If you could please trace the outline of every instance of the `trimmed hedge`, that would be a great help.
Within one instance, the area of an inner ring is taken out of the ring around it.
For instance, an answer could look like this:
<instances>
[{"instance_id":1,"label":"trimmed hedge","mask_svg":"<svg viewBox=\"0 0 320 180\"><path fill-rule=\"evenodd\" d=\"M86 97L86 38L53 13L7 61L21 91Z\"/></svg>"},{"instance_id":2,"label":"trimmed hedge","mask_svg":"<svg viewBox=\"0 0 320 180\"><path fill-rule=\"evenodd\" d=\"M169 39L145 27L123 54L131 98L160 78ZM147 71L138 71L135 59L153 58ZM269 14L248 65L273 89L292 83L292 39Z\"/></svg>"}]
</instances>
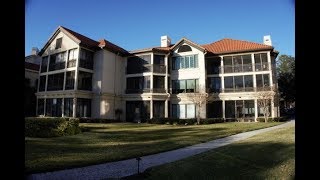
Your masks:
<instances>
[{"instance_id":1,"label":"trimmed hedge","mask_svg":"<svg viewBox=\"0 0 320 180\"><path fill-rule=\"evenodd\" d=\"M121 121L114 119L108 119L92 118L79 118L80 123L120 123Z\"/></svg>"},{"instance_id":2,"label":"trimmed hedge","mask_svg":"<svg viewBox=\"0 0 320 180\"><path fill-rule=\"evenodd\" d=\"M154 124L169 124L188 125L192 125L197 124L197 119L195 118L184 119L172 118L152 118L147 120L147 123ZM224 122L224 119L222 118L208 118L206 119L202 119L200 120L200 124L209 124L220 123Z\"/></svg>"},{"instance_id":3,"label":"trimmed hedge","mask_svg":"<svg viewBox=\"0 0 320 180\"><path fill-rule=\"evenodd\" d=\"M285 117L277 117L273 118L269 117L268 118L267 122L284 122L289 120L288 117L284 116ZM259 122L265 122L265 121L264 117L258 117L257 120Z\"/></svg>"},{"instance_id":4,"label":"trimmed hedge","mask_svg":"<svg viewBox=\"0 0 320 180\"><path fill-rule=\"evenodd\" d=\"M42 138L55 137L73 135L80 133L81 133L81 130L79 126L79 119L77 118L51 117L44 118L34 117L27 117L29 118L25 118L25 136L32 137L44 137Z\"/></svg>"}]
</instances>

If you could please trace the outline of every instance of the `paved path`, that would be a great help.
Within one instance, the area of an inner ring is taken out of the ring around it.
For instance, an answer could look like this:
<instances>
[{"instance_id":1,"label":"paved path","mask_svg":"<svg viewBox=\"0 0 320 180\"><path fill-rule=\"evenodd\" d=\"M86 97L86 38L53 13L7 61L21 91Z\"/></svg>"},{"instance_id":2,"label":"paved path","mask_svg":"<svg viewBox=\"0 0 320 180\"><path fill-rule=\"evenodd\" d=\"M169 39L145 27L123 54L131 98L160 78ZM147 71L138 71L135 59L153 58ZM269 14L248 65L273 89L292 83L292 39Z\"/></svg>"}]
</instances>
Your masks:
<instances>
[{"instance_id":1,"label":"paved path","mask_svg":"<svg viewBox=\"0 0 320 180\"><path fill-rule=\"evenodd\" d=\"M33 174L27 177L28 180L38 180L43 179L50 180L57 179L62 180L66 179L71 180L91 180L115 178L119 178L131 175L136 174L138 170L137 167L137 161L134 157L133 159L131 159L97 165L88 166L86 167L63 170L52 172ZM293 120L286 123L276 126L271 127L238 134L195 145L175 150L165 152L157 154L145 156L141 157L140 166L140 172L144 171L148 168L172 162L191 156L213 149L230 144L237 141L249 138L250 137L262 133L276 129L294 125L295 124L294 120Z\"/></svg>"}]
</instances>

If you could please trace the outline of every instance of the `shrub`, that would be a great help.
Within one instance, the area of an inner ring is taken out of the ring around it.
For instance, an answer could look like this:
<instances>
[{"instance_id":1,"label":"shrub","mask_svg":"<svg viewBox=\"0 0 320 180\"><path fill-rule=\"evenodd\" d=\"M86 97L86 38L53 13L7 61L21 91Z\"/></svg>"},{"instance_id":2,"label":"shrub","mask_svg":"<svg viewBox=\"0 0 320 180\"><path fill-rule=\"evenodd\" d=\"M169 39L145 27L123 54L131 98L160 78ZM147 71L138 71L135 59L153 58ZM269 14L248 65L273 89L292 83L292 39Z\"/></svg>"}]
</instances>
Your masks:
<instances>
[{"instance_id":1,"label":"shrub","mask_svg":"<svg viewBox=\"0 0 320 180\"><path fill-rule=\"evenodd\" d=\"M224 122L224 119L222 118L206 118L208 119L204 119L199 122L202 122L202 124L209 124L220 123Z\"/></svg>"},{"instance_id":2,"label":"shrub","mask_svg":"<svg viewBox=\"0 0 320 180\"><path fill-rule=\"evenodd\" d=\"M273 118L269 117L267 121L268 122L283 122L288 120L288 118L284 116L285 117L277 117ZM265 119L262 117L258 117L257 120L259 122L265 122Z\"/></svg>"},{"instance_id":3,"label":"shrub","mask_svg":"<svg viewBox=\"0 0 320 180\"><path fill-rule=\"evenodd\" d=\"M83 118L79 118L80 123L118 123L116 122L120 123L121 121L114 119L110 119L94 118L85 118L81 117Z\"/></svg>"},{"instance_id":4,"label":"shrub","mask_svg":"<svg viewBox=\"0 0 320 180\"><path fill-rule=\"evenodd\" d=\"M189 119L170 118L151 118L153 119L149 119L148 118L147 123L154 124L168 124L172 125L176 124L183 125L192 125L196 123L196 119L195 118Z\"/></svg>"},{"instance_id":5,"label":"shrub","mask_svg":"<svg viewBox=\"0 0 320 180\"><path fill-rule=\"evenodd\" d=\"M71 135L77 134L81 132L81 130L79 126L79 119L75 118L71 118L57 117L50 118L28 117L30 118L25 118L25 136L32 137L55 137Z\"/></svg>"}]
</instances>

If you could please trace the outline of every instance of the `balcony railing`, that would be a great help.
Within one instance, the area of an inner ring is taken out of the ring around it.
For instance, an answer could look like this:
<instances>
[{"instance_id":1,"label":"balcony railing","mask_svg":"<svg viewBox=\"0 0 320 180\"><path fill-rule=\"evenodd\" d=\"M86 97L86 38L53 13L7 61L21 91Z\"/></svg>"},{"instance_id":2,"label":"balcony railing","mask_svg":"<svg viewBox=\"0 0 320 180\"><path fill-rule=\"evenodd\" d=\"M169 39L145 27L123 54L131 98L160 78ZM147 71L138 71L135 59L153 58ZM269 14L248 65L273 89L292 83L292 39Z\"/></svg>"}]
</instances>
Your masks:
<instances>
[{"instance_id":1,"label":"balcony railing","mask_svg":"<svg viewBox=\"0 0 320 180\"><path fill-rule=\"evenodd\" d=\"M56 62L58 63L50 64L49 67L49 71L51 71L63 69L65 68L65 62Z\"/></svg>"},{"instance_id":2,"label":"balcony railing","mask_svg":"<svg viewBox=\"0 0 320 180\"><path fill-rule=\"evenodd\" d=\"M48 85L47 87L47 91L54 91L59 90L63 90L63 85Z\"/></svg>"},{"instance_id":3,"label":"balcony railing","mask_svg":"<svg viewBox=\"0 0 320 180\"><path fill-rule=\"evenodd\" d=\"M152 64L149 64L145 65L133 68L131 67L127 67L126 70L126 74L135 74L147 72L164 73L166 73L166 66L164 65Z\"/></svg>"},{"instance_id":4,"label":"balcony railing","mask_svg":"<svg viewBox=\"0 0 320 180\"><path fill-rule=\"evenodd\" d=\"M252 64L247 64L249 65L234 65L236 66L229 65L225 65L224 68L224 73L232 73L247 72L252 72Z\"/></svg>"},{"instance_id":5,"label":"balcony railing","mask_svg":"<svg viewBox=\"0 0 320 180\"><path fill-rule=\"evenodd\" d=\"M71 59L73 60L69 60L67 66L69 68L77 66L76 65L76 59Z\"/></svg>"},{"instance_id":6,"label":"balcony railing","mask_svg":"<svg viewBox=\"0 0 320 180\"><path fill-rule=\"evenodd\" d=\"M151 89L126 89L126 94L135 94L150 93L166 93L166 89L162 88L155 88Z\"/></svg>"}]
</instances>

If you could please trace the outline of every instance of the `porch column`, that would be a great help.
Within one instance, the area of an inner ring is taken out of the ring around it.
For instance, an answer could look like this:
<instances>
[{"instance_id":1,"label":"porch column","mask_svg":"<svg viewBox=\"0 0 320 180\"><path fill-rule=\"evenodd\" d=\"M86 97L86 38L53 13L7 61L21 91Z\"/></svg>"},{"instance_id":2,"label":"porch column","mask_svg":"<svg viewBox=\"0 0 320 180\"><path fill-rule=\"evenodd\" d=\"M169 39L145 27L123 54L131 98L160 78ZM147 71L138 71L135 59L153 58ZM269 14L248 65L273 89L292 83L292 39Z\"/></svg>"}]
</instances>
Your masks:
<instances>
[{"instance_id":1,"label":"porch column","mask_svg":"<svg viewBox=\"0 0 320 180\"><path fill-rule=\"evenodd\" d=\"M258 114L258 108L257 99L254 100L255 114L255 122L257 122Z\"/></svg>"},{"instance_id":2,"label":"porch column","mask_svg":"<svg viewBox=\"0 0 320 180\"><path fill-rule=\"evenodd\" d=\"M150 104L150 119L154 118L153 117L153 100L151 97Z\"/></svg>"},{"instance_id":3,"label":"porch column","mask_svg":"<svg viewBox=\"0 0 320 180\"><path fill-rule=\"evenodd\" d=\"M222 116L224 120L225 118L225 100L222 100Z\"/></svg>"},{"instance_id":4,"label":"porch column","mask_svg":"<svg viewBox=\"0 0 320 180\"><path fill-rule=\"evenodd\" d=\"M77 117L76 116L76 110L77 98L73 98L73 118Z\"/></svg>"},{"instance_id":5,"label":"porch column","mask_svg":"<svg viewBox=\"0 0 320 180\"><path fill-rule=\"evenodd\" d=\"M165 110L164 114L165 112L164 117L167 118L168 118L168 100L165 100Z\"/></svg>"},{"instance_id":6,"label":"porch column","mask_svg":"<svg viewBox=\"0 0 320 180\"><path fill-rule=\"evenodd\" d=\"M61 104L62 117L64 117L64 98L62 98L62 106Z\"/></svg>"},{"instance_id":7,"label":"porch column","mask_svg":"<svg viewBox=\"0 0 320 180\"><path fill-rule=\"evenodd\" d=\"M274 99L272 96L271 101L271 117L274 118L275 117L274 108Z\"/></svg>"}]
</instances>

